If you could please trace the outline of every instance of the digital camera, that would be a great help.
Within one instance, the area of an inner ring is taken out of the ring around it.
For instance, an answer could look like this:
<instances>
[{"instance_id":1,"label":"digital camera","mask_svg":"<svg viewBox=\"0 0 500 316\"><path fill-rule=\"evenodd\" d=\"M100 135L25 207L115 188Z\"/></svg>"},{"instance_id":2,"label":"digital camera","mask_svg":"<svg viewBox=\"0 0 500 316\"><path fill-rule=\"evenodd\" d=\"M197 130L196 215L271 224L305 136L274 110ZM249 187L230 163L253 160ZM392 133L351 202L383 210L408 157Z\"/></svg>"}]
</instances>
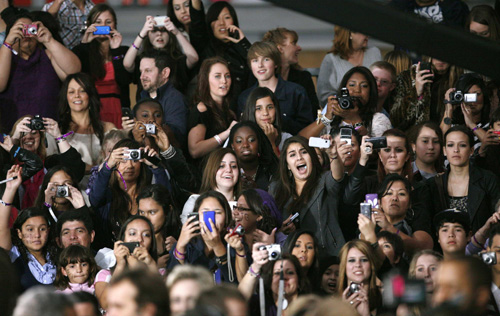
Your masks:
<instances>
[{"instance_id":1,"label":"digital camera","mask_svg":"<svg viewBox=\"0 0 500 316\"><path fill-rule=\"evenodd\" d=\"M35 115L33 119L30 120L30 124L27 126L32 130L42 130L46 127L44 125L43 118L39 115Z\"/></svg>"},{"instance_id":2,"label":"digital camera","mask_svg":"<svg viewBox=\"0 0 500 316\"><path fill-rule=\"evenodd\" d=\"M156 126L153 124L144 124L146 129L146 133L149 134L154 134L152 135L156 134Z\"/></svg>"},{"instance_id":3,"label":"digital camera","mask_svg":"<svg viewBox=\"0 0 500 316\"><path fill-rule=\"evenodd\" d=\"M350 97L348 89L344 87L344 88L341 89L341 95L337 98L338 100L339 107L345 110L350 109L354 109L354 105L352 97Z\"/></svg>"},{"instance_id":4,"label":"digital camera","mask_svg":"<svg viewBox=\"0 0 500 316\"><path fill-rule=\"evenodd\" d=\"M497 263L497 261L496 252L492 251L492 252L481 253L481 257L484 263L488 265L496 265Z\"/></svg>"},{"instance_id":5,"label":"digital camera","mask_svg":"<svg viewBox=\"0 0 500 316\"><path fill-rule=\"evenodd\" d=\"M349 296L355 293L359 292L361 287L360 284L352 282L349 287Z\"/></svg>"},{"instance_id":6,"label":"digital camera","mask_svg":"<svg viewBox=\"0 0 500 316\"><path fill-rule=\"evenodd\" d=\"M56 189L56 197L68 197L69 195L69 187L67 185L63 185L61 186L57 186Z\"/></svg>"},{"instance_id":7,"label":"digital camera","mask_svg":"<svg viewBox=\"0 0 500 316\"><path fill-rule=\"evenodd\" d=\"M245 230L243 226L239 225L235 228L234 233L241 237L245 235Z\"/></svg>"},{"instance_id":8,"label":"digital camera","mask_svg":"<svg viewBox=\"0 0 500 316\"><path fill-rule=\"evenodd\" d=\"M38 26L35 24L27 24L29 25L24 25L23 31L23 35L26 37L33 37L37 35L38 31Z\"/></svg>"},{"instance_id":9,"label":"digital camera","mask_svg":"<svg viewBox=\"0 0 500 316\"><path fill-rule=\"evenodd\" d=\"M141 151L140 149L128 149L124 154L124 160L132 160L136 161L141 159L142 158Z\"/></svg>"},{"instance_id":10,"label":"digital camera","mask_svg":"<svg viewBox=\"0 0 500 316\"><path fill-rule=\"evenodd\" d=\"M165 25L165 21L167 17L168 16L157 16L153 18L156 23L156 27L164 27Z\"/></svg>"},{"instance_id":11,"label":"digital camera","mask_svg":"<svg viewBox=\"0 0 500 316\"><path fill-rule=\"evenodd\" d=\"M462 91L458 90L457 91L451 92L450 91L449 97L450 101L449 102L454 105L459 104L463 101L464 97Z\"/></svg>"},{"instance_id":12,"label":"digital camera","mask_svg":"<svg viewBox=\"0 0 500 316\"><path fill-rule=\"evenodd\" d=\"M93 32L94 35L109 35L111 30L110 26L96 26L96 31Z\"/></svg>"},{"instance_id":13,"label":"digital camera","mask_svg":"<svg viewBox=\"0 0 500 316\"><path fill-rule=\"evenodd\" d=\"M270 257L268 257L270 261L274 261L280 259L281 257L281 248L280 244L272 244L270 245L262 246L258 249L261 250L267 249L269 256Z\"/></svg>"}]
</instances>

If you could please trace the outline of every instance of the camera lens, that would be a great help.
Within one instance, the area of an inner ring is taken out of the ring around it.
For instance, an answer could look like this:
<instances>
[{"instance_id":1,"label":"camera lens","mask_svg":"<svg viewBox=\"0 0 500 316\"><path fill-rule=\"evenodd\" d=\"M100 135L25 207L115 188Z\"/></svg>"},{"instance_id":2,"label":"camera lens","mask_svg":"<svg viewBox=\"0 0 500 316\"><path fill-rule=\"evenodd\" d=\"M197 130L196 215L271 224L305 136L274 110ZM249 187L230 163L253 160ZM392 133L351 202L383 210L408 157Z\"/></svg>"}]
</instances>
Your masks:
<instances>
[{"instance_id":1,"label":"camera lens","mask_svg":"<svg viewBox=\"0 0 500 316\"><path fill-rule=\"evenodd\" d=\"M271 258L277 258L278 256L277 252L272 252L270 255Z\"/></svg>"},{"instance_id":2,"label":"camera lens","mask_svg":"<svg viewBox=\"0 0 500 316\"><path fill-rule=\"evenodd\" d=\"M138 159L139 157L139 153L137 151L134 151L130 152L130 158L133 159Z\"/></svg>"}]
</instances>

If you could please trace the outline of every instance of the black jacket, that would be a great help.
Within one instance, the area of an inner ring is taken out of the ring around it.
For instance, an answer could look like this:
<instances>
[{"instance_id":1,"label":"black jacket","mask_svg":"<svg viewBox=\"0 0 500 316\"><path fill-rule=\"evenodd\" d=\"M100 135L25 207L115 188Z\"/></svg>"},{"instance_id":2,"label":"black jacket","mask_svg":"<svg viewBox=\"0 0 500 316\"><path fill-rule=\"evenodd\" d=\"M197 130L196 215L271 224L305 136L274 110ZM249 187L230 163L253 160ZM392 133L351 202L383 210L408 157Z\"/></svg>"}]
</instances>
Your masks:
<instances>
[{"instance_id":1,"label":"black jacket","mask_svg":"<svg viewBox=\"0 0 500 316\"><path fill-rule=\"evenodd\" d=\"M500 197L500 188L498 184L498 178L492 173L486 170L470 165L469 174L469 185L468 192L467 211L470 215L472 232L475 233L478 229L482 227L495 211L495 205ZM431 178L426 182L429 188L430 197L429 201L432 205L431 209L433 217L438 212L443 210L449 208L448 182L448 178L450 170L448 169L442 176L438 176ZM442 188L437 184L442 182Z\"/></svg>"}]
</instances>

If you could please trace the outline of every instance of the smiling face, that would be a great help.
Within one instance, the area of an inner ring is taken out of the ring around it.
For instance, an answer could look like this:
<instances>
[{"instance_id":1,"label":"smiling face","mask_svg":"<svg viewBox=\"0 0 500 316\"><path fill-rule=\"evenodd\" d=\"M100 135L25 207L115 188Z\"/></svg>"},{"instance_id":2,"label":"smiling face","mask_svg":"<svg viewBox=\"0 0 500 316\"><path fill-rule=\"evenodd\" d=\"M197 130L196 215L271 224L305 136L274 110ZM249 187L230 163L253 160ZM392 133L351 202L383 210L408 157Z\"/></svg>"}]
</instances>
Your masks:
<instances>
[{"instance_id":1,"label":"smiling face","mask_svg":"<svg viewBox=\"0 0 500 316\"><path fill-rule=\"evenodd\" d=\"M396 173L401 174L402 171L406 162L409 158L409 154L406 149L406 142L405 138L400 137L396 136L387 136L387 147L380 150L379 153L379 157L385 169L386 173Z\"/></svg>"},{"instance_id":2,"label":"smiling face","mask_svg":"<svg viewBox=\"0 0 500 316\"><path fill-rule=\"evenodd\" d=\"M148 32L148 37L151 44L154 48L159 49L165 48L167 44L169 39L169 35L167 31L164 27L155 27L154 29Z\"/></svg>"},{"instance_id":3,"label":"smiling face","mask_svg":"<svg viewBox=\"0 0 500 316\"><path fill-rule=\"evenodd\" d=\"M260 82L264 82L269 80L275 77L275 74L277 66L273 60L269 57L263 56L257 56L251 59L250 62L252 72L256 78Z\"/></svg>"},{"instance_id":4,"label":"smiling face","mask_svg":"<svg viewBox=\"0 0 500 316\"><path fill-rule=\"evenodd\" d=\"M237 201L237 205L233 209L232 215L236 225L240 224L244 227L246 232L250 232L254 230L257 226L258 221L262 219L262 216L257 215L253 210L251 210L244 196L241 194Z\"/></svg>"},{"instance_id":5,"label":"smiling face","mask_svg":"<svg viewBox=\"0 0 500 316\"><path fill-rule=\"evenodd\" d=\"M40 145L40 137L41 139L40 132L37 130L33 130L29 133L22 133L21 142L21 148L25 149L31 152L35 153Z\"/></svg>"},{"instance_id":6,"label":"smiling face","mask_svg":"<svg viewBox=\"0 0 500 316\"><path fill-rule=\"evenodd\" d=\"M272 292L277 296L279 292L279 287L280 273L283 269L283 273L285 281L284 287L285 295L289 297L297 294L299 289L298 287L299 285L298 275L294 265L288 260L277 260L274 265L273 269L272 286ZM283 261L283 266L281 265Z\"/></svg>"},{"instance_id":7,"label":"smiling face","mask_svg":"<svg viewBox=\"0 0 500 316\"><path fill-rule=\"evenodd\" d=\"M465 252L465 248L470 239L462 224L445 222L439 229L438 234L438 242L442 248L444 256L451 255L463 255Z\"/></svg>"},{"instance_id":8,"label":"smiling face","mask_svg":"<svg viewBox=\"0 0 500 316\"><path fill-rule=\"evenodd\" d=\"M441 147L439 137L434 130L428 127L423 127L420 132L418 136L415 144L412 144L413 150L416 154L416 159L421 162L425 164L430 165L434 163L439 157L441 151Z\"/></svg>"},{"instance_id":9,"label":"smiling face","mask_svg":"<svg viewBox=\"0 0 500 316\"><path fill-rule=\"evenodd\" d=\"M446 138L445 143L444 153L448 160L451 166L464 166L469 163L470 157L473 153L473 149L470 145L467 135L460 131L456 131L448 134Z\"/></svg>"},{"instance_id":10,"label":"smiling face","mask_svg":"<svg viewBox=\"0 0 500 316\"><path fill-rule=\"evenodd\" d=\"M435 256L425 254L420 256L417 260L416 264L415 277L418 279L423 279L426 285L426 292L430 294L434 292L435 282L437 274L436 272L439 266L440 262Z\"/></svg>"},{"instance_id":11,"label":"smiling face","mask_svg":"<svg viewBox=\"0 0 500 316\"><path fill-rule=\"evenodd\" d=\"M125 242L139 242L141 247L143 247L149 250L152 244L153 233L150 228L147 222L141 219L135 219L127 225L123 240Z\"/></svg>"},{"instance_id":12,"label":"smiling face","mask_svg":"<svg viewBox=\"0 0 500 316\"><path fill-rule=\"evenodd\" d=\"M381 205L384 212L389 216L391 223L395 224L405 218L407 210L409 206L410 199L409 194L403 182L399 181L395 181L388 189L384 196L381 199Z\"/></svg>"},{"instance_id":13,"label":"smiling face","mask_svg":"<svg viewBox=\"0 0 500 316\"><path fill-rule=\"evenodd\" d=\"M293 65L297 64L299 62L298 57L298 56L302 49L300 45L298 45L296 40L295 40L291 34L287 34L284 41L280 46L279 44L280 53L281 51L282 60L284 64Z\"/></svg>"},{"instance_id":14,"label":"smiling face","mask_svg":"<svg viewBox=\"0 0 500 316\"><path fill-rule=\"evenodd\" d=\"M225 65L220 63L215 63L211 68L209 74L209 84L211 97L217 102L221 102L224 97L228 94L231 86L231 75L229 69Z\"/></svg>"},{"instance_id":15,"label":"smiling face","mask_svg":"<svg viewBox=\"0 0 500 316\"><path fill-rule=\"evenodd\" d=\"M314 241L312 237L308 234L302 234L296 241L291 253L293 255L298 259L303 269L307 270L312 266L314 261L315 255Z\"/></svg>"},{"instance_id":16,"label":"smiling face","mask_svg":"<svg viewBox=\"0 0 500 316\"><path fill-rule=\"evenodd\" d=\"M237 158L232 153L228 153L224 155L221 161L218 169L216 175L216 180L217 188L213 188L218 190L229 189L233 189L238 181L239 177L239 170L237 162Z\"/></svg>"},{"instance_id":17,"label":"smiling face","mask_svg":"<svg viewBox=\"0 0 500 316\"><path fill-rule=\"evenodd\" d=\"M371 276L371 266L368 257L356 248L352 248L347 252L346 275L349 284L352 282L360 284L361 283L368 283L368 281Z\"/></svg>"},{"instance_id":18,"label":"smiling face","mask_svg":"<svg viewBox=\"0 0 500 316\"><path fill-rule=\"evenodd\" d=\"M256 122L261 128L266 124L272 124L275 122L276 114L276 109L271 97L267 96L257 100L255 106L255 116Z\"/></svg>"},{"instance_id":19,"label":"smiling face","mask_svg":"<svg viewBox=\"0 0 500 316\"><path fill-rule=\"evenodd\" d=\"M85 283L88 280L90 272L90 266L88 262L78 262L76 263L71 263L67 264L63 269L61 266L61 271L64 276L68 277L70 283L81 284Z\"/></svg>"},{"instance_id":20,"label":"smiling face","mask_svg":"<svg viewBox=\"0 0 500 316\"><path fill-rule=\"evenodd\" d=\"M21 227L21 230L17 229L18 236L28 251L32 253L41 251L43 247L47 244L49 235L49 227L47 222L45 218L41 216L37 216L27 219Z\"/></svg>"},{"instance_id":21,"label":"smiling face","mask_svg":"<svg viewBox=\"0 0 500 316\"><path fill-rule=\"evenodd\" d=\"M225 38L228 36L228 26L233 25L234 25L234 21L227 7L223 8L225 9L222 9L217 19L217 20L211 22L211 27L215 38L222 41L229 41Z\"/></svg>"},{"instance_id":22,"label":"smiling face","mask_svg":"<svg viewBox=\"0 0 500 316\"><path fill-rule=\"evenodd\" d=\"M175 15L178 21L185 25L189 24L191 21L190 15L189 0L172 0L173 1L172 3Z\"/></svg>"},{"instance_id":23,"label":"smiling face","mask_svg":"<svg viewBox=\"0 0 500 316\"><path fill-rule=\"evenodd\" d=\"M145 198L140 200L139 201L138 209L138 214L145 217L149 219L153 225L155 233L159 233L166 221L166 216L164 212L163 207L152 198Z\"/></svg>"},{"instance_id":24,"label":"smiling face","mask_svg":"<svg viewBox=\"0 0 500 316\"><path fill-rule=\"evenodd\" d=\"M156 103L150 102L146 102L141 104L140 104L138 109L137 110L136 115L136 119L141 122L149 124L155 123L161 126L163 120L162 111L158 104Z\"/></svg>"},{"instance_id":25,"label":"smiling face","mask_svg":"<svg viewBox=\"0 0 500 316\"><path fill-rule=\"evenodd\" d=\"M490 34L490 29L488 25L486 25L473 21L470 22L469 29L470 33L486 38L490 38L491 32Z\"/></svg>"},{"instance_id":26,"label":"smiling face","mask_svg":"<svg viewBox=\"0 0 500 316\"><path fill-rule=\"evenodd\" d=\"M204 221L203 213L210 211L215 211L215 224L219 232L223 230L226 226L225 219L225 211L223 207L216 198L212 197L206 197L201 203L198 212L199 212L200 222ZM204 223L208 226L210 224Z\"/></svg>"},{"instance_id":27,"label":"smiling face","mask_svg":"<svg viewBox=\"0 0 500 316\"><path fill-rule=\"evenodd\" d=\"M256 133L252 129L248 127L244 126L239 128L234 134L233 142L232 147L238 159L244 162L248 162L253 161L258 158L258 141Z\"/></svg>"},{"instance_id":28,"label":"smiling face","mask_svg":"<svg viewBox=\"0 0 500 316\"><path fill-rule=\"evenodd\" d=\"M325 270L324 275L323 273L321 284L321 288L328 294L332 295L336 293L337 291L337 286L339 275L339 265L337 264L333 264Z\"/></svg>"},{"instance_id":29,"label":"smiling face","mask_svg":"<svg viewBox=\"0 0 500 316\"><path fill-rule=\"evenodd\" d=\"M291 143L288 147L286 153L286 159L288 168L292 173L295 180L306 181L310 175L312 171L312 161L310 156L307 150L299 143Z\"/></svg>"},{"instance_id":30,"label":"smiling face","mask_svg":"<svg viewBox=\"0 0 500 316\"><path fill-rule=\"evenodd\" d=\"M347 82L346 87L348 88L350 96L359 98L362 104L365 105L368 103L370 96L370 87L368 81L363 74L357 72L352 74L352 75ZM355 102L355 110L359 111Z\"/></svg>"},{"instance_id":31,"label":"smiling face","mask_svg":"<svg viewBox=\"0 0 500 316\"><path fill-rule=\"evenodd\" d=\"M68 104L72 112L80 112L88 110L89 102L89 98L88 94L84 89L77 81L73 79L69 82L68 86L67 95Z\"/></svg>"},{"instance_id":32,"label":"smiling face","mask_svg":"<svg viewBox=\"0 0 500 316\"><path fill-rule=\"evenodd\" d=\"M60 237L58 241L59 245L63 248L73 245L78 244L84 247L89 248L91 243L94 238L95 232L93 231L89 233L83 222L75 220L76 221L67 221L62 225L61 230Z\"/></svg>"}]
</instances>

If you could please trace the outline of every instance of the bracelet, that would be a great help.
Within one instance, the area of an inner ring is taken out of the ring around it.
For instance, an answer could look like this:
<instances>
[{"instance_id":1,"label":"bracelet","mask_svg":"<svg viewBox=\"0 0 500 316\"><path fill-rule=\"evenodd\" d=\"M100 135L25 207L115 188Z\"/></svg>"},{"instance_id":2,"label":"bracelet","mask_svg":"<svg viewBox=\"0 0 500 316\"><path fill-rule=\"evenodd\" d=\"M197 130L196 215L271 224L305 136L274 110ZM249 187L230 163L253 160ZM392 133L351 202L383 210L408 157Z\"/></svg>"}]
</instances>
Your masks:
<instances>
[{"instance_id":1,"label":"bracelet","mask_svg":"<svg viewBox=\"0 0 500 316\"><path fill-rule=\"evenodd\" d=\"M423 93L422 95L418 96L417 100L419 101L423 99L424 97Z\"/></svg>"},{"instance_id":2,"label":"bracelet","mask_svg":"<svg viewBox=\"0 0 500 316\"><path fill-rule=\"evenodd\" d=\"M136 50L140 50L139 46L138 48L134 43L132 43L132 47L136 49Z\"/></svg>"},{"instance_id":3,"label":"bracelet","mask_svg":"<svg viewBox=\"0 0 500 316\"><path fill-rule=\"evenodd\" d=\"M354 129L357 130L359 130L362 126L363 128L363 123L355 123L354 125Z\"/></svg>"},{"instance_id":4,"label":"bracelet","mask_svg":"<svg viewBox=\"0 0 500 316\"><path fill-rule=\"evenodd\" d=\"M401 230L397 229L396 234L397 235L399 235L400 231Z\"/></svg>"},{"instance_id":5,"label":"bracelet","mask_svg":"<svg viewBox=\"0 0 500 316\"><path fill-rule=\"evenodd\" d=\"M248 271L247 272L247 273L256 278L260 277L260 274L253 271L252 267L250 266Z\"/></svg>"},{"instance_id":6,"label":"bracelet","mask_svg":"<svg viewBox=\"0 0 500 316\"><path fill-rule=\"evenodd\" d=\"M236 254L238 257L245 258L246 258L246 254L242 255L238 254L237 250L236 253Z\"/></svg>"},{"instance_id":7,"label":"bracelet","mask_svg":"<svg viewBox=\"0 0 500 316\"><path fill-rule=\"evenodd\" d=\"M174 252L175 253L176 253L181 256L185 256L185 252L184 254L179 252L175 247Z\"/></svg>"},{"instance_id":8,"label":"bracelet","mask_svg":"<svg viewBox=\"0 0 500 316\"><path fill-rule=\"evenodd\" d=\"M180 261L183 260L181 261L185 260L185 257L179 258L176 253L175 250L173 254L173 255L176 260Z\"/></svg>"},{"instance_id":9,"label":"bracelet","mask_svg":"<svg viewBox=\"0 0 500 316\"><path fill-rule=\"evenodd\" d=\"M477 126L473 128L472 131L473 132L474 132L478 129L482 127L482 124L480 123L476 125Z\"/></svg>"},{"instance_id":10,"label":"bracelet","mask_svg":"<svg viewBox=\"0 0 500 316\"><path fill-rule=\"evenodd\" d=\"M107 163L107 161L104 162L104 166L107 170L111 170L112 169Z\"/></svg>"},{"instance_id":11,"label":"bracelet","mask_svg":"<svg viewBox=\"0 0 500 316\"><path fill-rule=\"evenodd\" d=\"M56 144L58 144L62 142L67 141L65 138L61 138L63 139L56 140Z\"/></svg>"},{"instance_id":12,"label":"bracelet","mask_svg":"<svg viewBox=\"0 0 500 316\"><path fill-rule=\"evenodd\" d=\"M214 135L215 140L217 141L219 145L222 145L222 141L218 134Z\"/></svg>"},{"instance_id":13,"label":"bracelet","mask_svg":"<svg viewBox=\"0 0 500 316\"><path fill-rule=\"evenodd\" d=\"M11 50L11 51L14 55L18 55L18 52L12 48L12 45L4 41L3 44L6 47L10 50Z\"/></svg>"},{"instance_id":14,"label":"bracelet","mask_svg":"<svg viewBox=\"0 0 500 316\"><path fill-rule=\"evenodd\" d=\"M480 243L477 239L476 240L475 233L472 238L473 238L473 239L480 247L484 249L484 244Z\"/></svg>"},{"instance_id":15,"label":"bracelet","mask_svg":"<svg viewBox=\"0 0 500 316\"><path fill-rule=\"evenodd\" d=\"M11 206L12 204L13 203L8 203L0 199L0 204L4 205L5 206Z\"/></svg>"},{"instance_id":16,"label":"bracelet","mask_svg":"<svg viewBox=\"0 0 500 316\"><path fill-rule=\"evenodd\" d=\"M145 35L144 37L140 35L140 31L137 36L142 39L144 40L145 39Z\"/></svg>"},{"instance_id":17,"label":"bracelet","mask_svg":"<svg viewBox=\"0 0 500 316\"><path fill-rule=\"evenodd\" d=\"M333 119L329 119L325 116L327 115L321 115L321 117L319 118L322 123L326 126L330 126L333 121Z\"/></svg>"},{"instance_id":18,"label":"bracelet","mask_svg":"<svg viewBox=\"0 0 500 316\"><path fill-rule=\"evenodd\" d=\"M163 157L163 158L167 160L173 157L176 153L176 151L174 147L170 144L170 146L164 151L159 154Z\"/></svg>"},{"instance_id":19,"label":"bracelet","mask_svg":"<svg viewBox=\"0 0 500 316\"><path fill-rule=\"evenodd\" d=\"M73 131L69 131L69 132L57 138L56 137L56 141L59 141L66 138L67 137L75 133Z\"/></svg>"},{"instance_id":20,"label":"bracelet","mask_svg":"<svg viewBox=\"0 0 500 316\"><path fill-rule=\"evenodd\" d=\"M21 148L19 147L18 147L15 152L13 156L15 158L18 154Z\"/></svg>"},{"instance_id":21,"label":"bracelet","mask_svg":"<svg viewBox=\"0 0 500 316\"><path fill-rule=\"evenodd\" d=\"M43 203L44 205L45 206L48 208L51 208L51 205L49 203L45 202Z\"/></svg>"}]
</instances>

